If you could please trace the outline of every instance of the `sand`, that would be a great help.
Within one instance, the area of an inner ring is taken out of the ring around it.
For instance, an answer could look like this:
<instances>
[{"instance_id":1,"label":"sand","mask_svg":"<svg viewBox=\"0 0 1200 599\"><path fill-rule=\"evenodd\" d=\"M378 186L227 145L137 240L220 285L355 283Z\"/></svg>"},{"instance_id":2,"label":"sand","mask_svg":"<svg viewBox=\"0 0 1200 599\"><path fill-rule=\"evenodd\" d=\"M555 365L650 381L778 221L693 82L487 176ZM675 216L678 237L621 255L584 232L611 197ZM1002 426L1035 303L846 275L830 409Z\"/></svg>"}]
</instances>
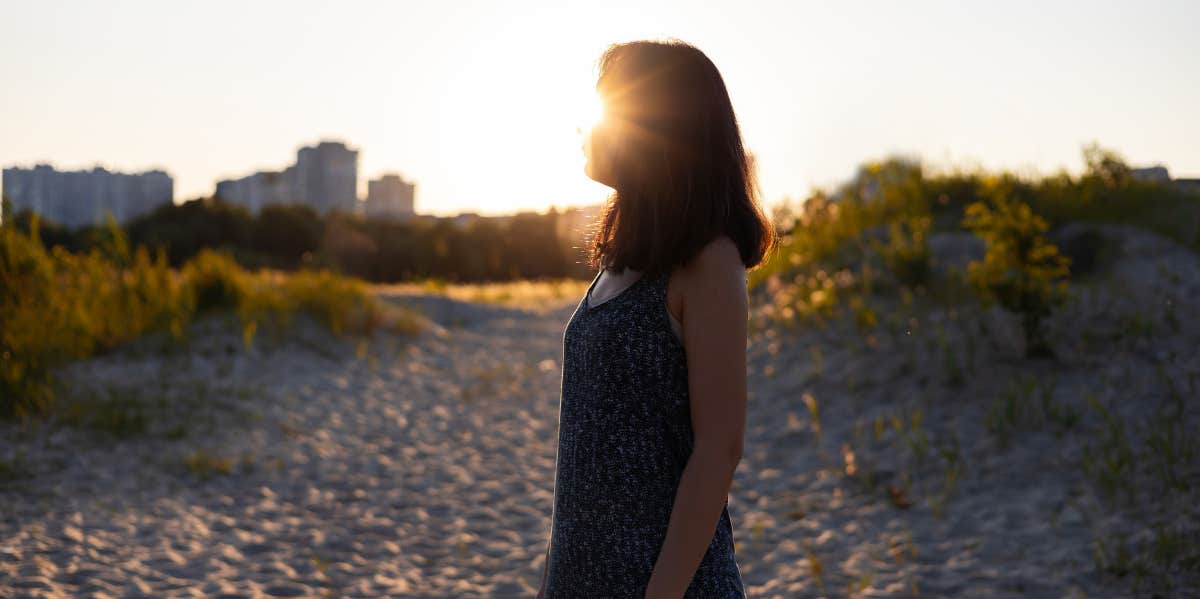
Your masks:
<instances>
[{"instance_id":1,"label":"sand","mask_svg":"<svg viewBox=\"0 0 1200 599\"><path fill-rule=\"evenodd\" d=\"M532 597L541 576L552 500L562 329L578 297L521 308L481 304L382 288L383 299L416 305L427 317L424 332L412 338L380 334L369 340L337 339L307 324L283 340L258 339L250 349L219 319L196 325L191 346L163 353L152 341L65 368L60 377L80 396L114 390L149 408L149 431L120 436L72 426L0 424L0 458L9 468L0 480L0 597ZM739 563L751 597L1123 597L1155 587L1183 597L1198 591L1195 567L1175 563L1138 577L1098 558L1121 540L1133 550L1155 541L1157 525L1197 547L1200 516L1195 489L1164 491L1160 465L1143 440L1173 421L1194 439L1197 421L1200 269L1194 254L1140 233L1114 230L1126 243L1125 257L1101 280L1079 285L1076 298L1048 323L1059 359L1034 363L1021 357L1011 320L994 308L923 312L910 320L899 305L874 330L858 330L851 319L782 326L757 292L750 347L750 400L745 451L730 498ZM1104 405L1124 426L1136 460L1112 498L1088 468L1108 449L1106 421L1092 404ZM1176 468L1176 479L1197 483L1196 459ZM1163 302L1174 302L1175 319L1168 319Z\"/></svg>"}]
</instances>

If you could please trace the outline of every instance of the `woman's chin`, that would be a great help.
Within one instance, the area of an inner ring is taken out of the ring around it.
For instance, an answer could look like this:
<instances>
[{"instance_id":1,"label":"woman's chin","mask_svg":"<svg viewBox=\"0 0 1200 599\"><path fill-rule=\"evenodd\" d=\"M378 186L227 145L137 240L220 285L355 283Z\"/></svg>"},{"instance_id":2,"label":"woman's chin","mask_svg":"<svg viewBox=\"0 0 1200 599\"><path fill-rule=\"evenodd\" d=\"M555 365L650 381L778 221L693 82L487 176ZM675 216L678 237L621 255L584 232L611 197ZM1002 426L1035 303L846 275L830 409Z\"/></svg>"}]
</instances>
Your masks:
<instances>
[{"instance_id":1,"label":"woman's chin","mask_svg":"<svg viewBox=\"0 0 1200 599\"><path fill-rule=\"evenodd\" d=\"M613 186L609 178L604 176L596 171L593 167L591 162L587 162L584 167L584 174L590 179L603 185L611 187Z\"/></svg>"},{"instance_id":2,"label":"woman's chin","mask_svg":"<svg viewBox=\"0 0 1200 599\"><path fill-rule=\"evenodd\" d=\"M597 177L592 167L590 162L585 164L583 170L585 175L590 179L597 182L601 182Z\"/></svg>"}]
</instances>

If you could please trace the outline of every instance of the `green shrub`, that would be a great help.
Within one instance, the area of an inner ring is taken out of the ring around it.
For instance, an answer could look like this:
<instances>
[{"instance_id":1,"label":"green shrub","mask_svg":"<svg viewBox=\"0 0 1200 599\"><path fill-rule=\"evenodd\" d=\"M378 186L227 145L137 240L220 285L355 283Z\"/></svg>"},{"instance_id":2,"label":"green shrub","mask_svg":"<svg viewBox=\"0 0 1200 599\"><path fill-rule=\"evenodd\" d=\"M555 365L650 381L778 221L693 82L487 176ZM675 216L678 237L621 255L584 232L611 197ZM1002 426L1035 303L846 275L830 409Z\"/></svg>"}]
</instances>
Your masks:
<instances>
[{"instance_id":1,"label":"green shrub","mask_svg":"<svg viewBox=\"0 0 1200 599\"><path fill-rule=\"evenodd\" d=\"M0 231L0 416L28 416L47 412L53 404L52 370L61 364L118 347L152 331L169 331L173 338L180 339L194 316L211 311L232 311L241 319L245 341L248 345L262 322L284 327L295 312L307 314L336 333L371 333L381 322L380 308L362 282L318 270L275 276L245 271L228 255L203 250L178 271L172 270L162 250L153 256L143 247L132 250L122 230L112 223L103 233L104 240L86 253L74 254L59 246L47 251L40 238L35 214L26 233L5 221ZM417 329L410 318L398 331L412 333ZM126 426L123 420L113 426Z\"/></svg>"},{"instance_id":2,"label":"green shrub","mask_svg":"<svg viewBox=\"0 0 1200 599\"><path fill-rule=\"evenodd\" d=\"M930 216L914 216L894 221L888 224L889 235L886 243L876 242L876 250L900 283L912 287L924 286L928 283L932 272L930 251L927 241L931 223Z\"/></svg>"},{"instance_id":3,"label":"green shrub","mask_svg":"<svg viewBox=\"0 0 1200 599\"><path fill-rule=\"evenodd\" d=\"M986 302L996 302L1006 309L1020 316L1028 356L1044 356L1052 353L1041 331L1041 322L1066 298L1069 261L1058 253L1057 247L1045 240L1044 234L1048 227L1045 220L1033 213L1029 206L1019 201L996 195L988 202L976 202L967 207L963 225L986 242L986 253L982 260L968 263L968 279Z\"/></svg>"},{"instance_id":4,"label":"green shrub","mask_svg":"<svg viewBox=\"0 0 1200 599\"><path fill-rule=\"evenodd\" d=\"M248 276L231 256L210 250L202 250L184 266L182 272L188 291L192 296L195 309L199 314L215 310L224 310L235 309L242 305L250 291L250 283Z\"/></svg>"}]
</instances>

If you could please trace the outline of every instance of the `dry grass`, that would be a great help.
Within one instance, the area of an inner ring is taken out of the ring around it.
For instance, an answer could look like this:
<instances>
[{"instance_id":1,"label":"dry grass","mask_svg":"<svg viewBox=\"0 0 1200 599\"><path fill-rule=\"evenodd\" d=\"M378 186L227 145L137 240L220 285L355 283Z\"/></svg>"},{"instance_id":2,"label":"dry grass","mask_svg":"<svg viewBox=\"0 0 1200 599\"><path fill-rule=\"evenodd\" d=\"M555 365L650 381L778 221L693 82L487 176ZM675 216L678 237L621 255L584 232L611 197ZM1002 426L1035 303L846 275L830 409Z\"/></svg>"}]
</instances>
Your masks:
<instances>
[{"instance_id":1,"label":"dry grass","mask_svg":"<svg viewBox=\"0 0 1200 599\"><path fill-rule=\"evenodd\" d=\"M388 289L403 293L421 293L439 295L461 301L492 304L529 309L538 309L549 303L555 303L569 298L580 299L585 292L591 281L576 279L519 280L503 282L477 283L451 283L438 279L430 279L422 282L406 283L388 286Z\"/></svg>"}]
</instances>

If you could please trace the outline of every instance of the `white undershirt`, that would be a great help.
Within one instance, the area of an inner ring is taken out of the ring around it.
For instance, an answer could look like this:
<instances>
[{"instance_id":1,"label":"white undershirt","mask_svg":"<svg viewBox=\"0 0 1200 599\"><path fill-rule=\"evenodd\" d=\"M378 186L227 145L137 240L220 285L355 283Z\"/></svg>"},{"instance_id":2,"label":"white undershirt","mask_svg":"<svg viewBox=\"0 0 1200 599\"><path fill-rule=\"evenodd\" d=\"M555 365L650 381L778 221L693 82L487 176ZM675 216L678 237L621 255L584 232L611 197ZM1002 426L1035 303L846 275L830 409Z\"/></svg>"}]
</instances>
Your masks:
<instances>
[{"instance_id":1,"label":"white undershirt","mask_svg":"<svg viewBox=\"0 0 1200 599\"><path fill-rule=\"evenodd\" d=\"M598 280L589 297L589 306L593 307L601 304L617 296L639 279L642 273L626 267L623 272L619 274L613 273L606 269L602 270ZM682 342L683 338L682 325L667 308L663 306L668 315L671 328L677 338Z\"/></svg>"}]
</instances>

